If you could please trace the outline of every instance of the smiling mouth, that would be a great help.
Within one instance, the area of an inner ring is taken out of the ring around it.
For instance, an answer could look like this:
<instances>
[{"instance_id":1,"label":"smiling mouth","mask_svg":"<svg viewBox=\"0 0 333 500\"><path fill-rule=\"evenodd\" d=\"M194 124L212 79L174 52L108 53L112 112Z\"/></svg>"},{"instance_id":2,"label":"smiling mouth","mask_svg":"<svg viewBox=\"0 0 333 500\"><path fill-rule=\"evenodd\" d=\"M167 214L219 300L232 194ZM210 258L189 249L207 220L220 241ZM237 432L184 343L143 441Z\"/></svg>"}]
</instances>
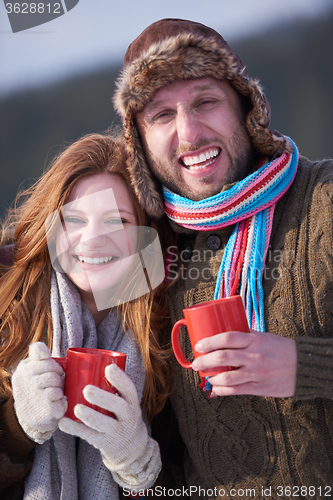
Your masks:
<instances>
[{"instance_id":1,"label":"smiling mouth","mask_svg":"<svg viewBox=\"0 0 333 500\"><path fill-rule=\"evenodd\" d=\"M119 258L114 256L96 257L92 258L90 257L86 257L79 255L75 255L74 258L79 261L83 263L95 265L99 265L111 262L118 259Z\"/></svg>"},{"instance_id":2,"label":"smiling mouth","mask_svg":"<svg viewBox=\"0 0 333 500\"><path fill-rule=\"evenodd\" d=\"M183 156L180 160L183 166L189 170L199 170L205 168L214 162L221 153L221 148L213 148L197 155L193 155Z\"/></svg>"}]
</instances>

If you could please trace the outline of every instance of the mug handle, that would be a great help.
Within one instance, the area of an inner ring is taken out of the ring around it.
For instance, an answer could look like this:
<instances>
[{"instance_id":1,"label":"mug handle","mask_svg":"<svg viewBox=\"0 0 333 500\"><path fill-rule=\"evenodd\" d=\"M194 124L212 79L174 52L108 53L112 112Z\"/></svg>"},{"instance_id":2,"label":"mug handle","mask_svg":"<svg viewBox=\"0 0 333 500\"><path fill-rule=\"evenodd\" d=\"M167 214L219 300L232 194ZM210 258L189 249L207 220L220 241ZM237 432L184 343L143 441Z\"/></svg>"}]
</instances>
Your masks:
<instances>
[{"instance_id":1,"label":"mug handle","mask_svg":"<svg viewBox=\"0 0 333 500\"><path fill-rule=\"evenodd\" d=\"M61 358L53 357L51 358L53 359L61 366L64 371L65 372L66 372L67 364L67 360L68 360L67 356Z\"/></svg>"},{"instance_id":2,"label":"mug handle","mask_svg":"<svg viewBox=\"0 0 333 500\"><path fill-rule=\"evenodd\" d=\"M181 348L179 336L181 327L184 325L186 326L186 322L185 318L178 320L174 325L172 329L171 336L171 340L174 353L177 360L180 365L185 368L189 369L191 368L191 364L186 358Z\"/></svg>"}]
</instances>

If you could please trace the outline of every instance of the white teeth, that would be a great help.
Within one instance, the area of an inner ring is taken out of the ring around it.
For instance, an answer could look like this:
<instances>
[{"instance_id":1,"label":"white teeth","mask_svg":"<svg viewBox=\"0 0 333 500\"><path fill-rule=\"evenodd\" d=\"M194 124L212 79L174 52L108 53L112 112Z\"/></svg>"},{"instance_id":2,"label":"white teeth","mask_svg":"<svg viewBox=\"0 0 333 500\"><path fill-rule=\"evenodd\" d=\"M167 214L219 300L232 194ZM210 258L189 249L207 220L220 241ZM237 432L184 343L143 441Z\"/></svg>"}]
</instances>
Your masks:
<instances>
[{"instance_id":1,"label":"white teeth","mask_svg":"<svg viewBox=\"0 0 333 500\"><path fill-rule=\"evenodd\" d=\"M105 263L112 261L116 257L111 256L103 257L96 257L94 258L86 257L79 255L77 257L80 262L83 262L89 264L95 264L93 265Z\"/></svg>"},{"instance_id":2,"label":"white teeth","mask_svg":"<svg viewBox=\"0 0 333 500\"><path fill-rule=\"evenodd\" d=\"M219 149L213 149L200 154L199 156L187 156L182 158L182 160L185 166L190 167L194 165L197 165L193 168L201 168L197 166L200 162L201 163L208 161L206 160L214 159L218 156L219 152ZM211 161L209 164L212 163Z\"/></svg>"}]
</instances>

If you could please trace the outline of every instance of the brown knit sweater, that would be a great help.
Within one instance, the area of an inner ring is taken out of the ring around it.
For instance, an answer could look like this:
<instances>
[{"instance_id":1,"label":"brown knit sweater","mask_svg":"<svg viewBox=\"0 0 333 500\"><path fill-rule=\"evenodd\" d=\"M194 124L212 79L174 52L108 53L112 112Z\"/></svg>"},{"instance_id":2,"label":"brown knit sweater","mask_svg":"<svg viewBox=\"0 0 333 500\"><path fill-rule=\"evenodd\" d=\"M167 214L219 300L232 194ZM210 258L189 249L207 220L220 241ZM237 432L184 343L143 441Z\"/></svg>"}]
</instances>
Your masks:
<instances>
[{"instance_id":1,"label":"brown knit sweater","mask_svg":"<svg viewBox=\"0 0 333 500\"><path fill-rule=\"evenodd\" d=\"M275 213L269 251L264 272L265 316L266 331L297 340L298 350L298 371L296 395L292 398L268 398L252 396L233 396L208 399L207 394L199 388L199 377L197 373L183 368L174 360L172 364L175 388L172 398L182 436L186 446L185 470L188 487L196 487L191 498L266 498L279 499L294 498L296 493L301 498L324 498L326 492L333 498L333 372L333 161L329 160L315 163L301 157L297 175L291 188L278 203ZM213 299L216 277L225 247L233 227L207 232L194 232L178 227L181 271L181 277L170 291L171 318L173 323L183 316L182 308ZM220 238L221 245L218 250L210 250L208 237L213 234ZM183 348L187 357L191 360L191 350L187 336L183 341Z\"/></svg>"}]
</instances>

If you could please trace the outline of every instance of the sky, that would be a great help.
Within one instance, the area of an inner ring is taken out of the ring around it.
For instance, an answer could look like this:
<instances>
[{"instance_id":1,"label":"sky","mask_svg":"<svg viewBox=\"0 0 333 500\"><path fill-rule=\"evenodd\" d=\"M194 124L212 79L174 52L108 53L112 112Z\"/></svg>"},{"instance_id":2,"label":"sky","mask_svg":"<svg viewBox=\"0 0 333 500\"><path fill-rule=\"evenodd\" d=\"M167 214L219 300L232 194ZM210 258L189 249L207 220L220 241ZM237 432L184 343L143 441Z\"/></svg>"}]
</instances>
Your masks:
<instances>
[{"instance_id":1,"label":"sky","mask_svg":"<svg viewBox=\"0 0 333 500\"><path fill-rule=\"evenodd\" d=\"M140 34L145 27L156 20L167 17L178 17L201 22L210 26L220 32L229 42L233 40L266 30L279 23L323 14L332 4L332 0L253 0L83 0L79 0L76 6L61 16L45 24L13 34L5 7L9 0L0 1L0 97L16 91L49 83L83 72L87 72L114 63L120 63L129 43ZM65 8L64 0L60 1Z\"/></svg>"}]
</instances>

